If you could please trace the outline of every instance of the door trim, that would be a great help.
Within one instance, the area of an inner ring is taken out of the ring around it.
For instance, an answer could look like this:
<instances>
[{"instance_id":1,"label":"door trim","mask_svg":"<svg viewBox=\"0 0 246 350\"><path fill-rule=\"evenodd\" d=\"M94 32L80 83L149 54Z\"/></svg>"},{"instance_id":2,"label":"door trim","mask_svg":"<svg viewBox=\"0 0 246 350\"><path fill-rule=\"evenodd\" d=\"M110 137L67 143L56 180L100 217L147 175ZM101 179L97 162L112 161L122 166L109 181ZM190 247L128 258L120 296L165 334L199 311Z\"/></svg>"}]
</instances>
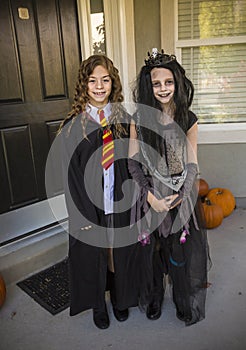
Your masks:
<instances>
[{"instance_id":1,"label":"door trim","mask_svg":"<svg viewBox=\"0 0 246 350\"><path fill-rule=\"evenodd\" d=\"M120 73L123 89L124 98L126 102L131 102L131 85L136 76L135 38L134 35L134 19L133 0L104 0L106 34L107 54L114 62ZM19 239L39 230L41 231L50 225L56 225L57 221L62 221L67 219L67 213L63 194L54 199L59 214L54 216L48 200L41 201L25 207L2 214L1 215L1 228L0 245L4 245L4 242L10 242ZM88 57L92 54L92 43L90 19L90 0L77 0L80 41L82 58L84 59Z\"/></svg>"},{"instance_id":2,"label":"door trim","mask_svg":"<svg viewBox=\"0 0 246 350\"><path fill-rule=\"evenodd\" d=\"M17 239L21 239L27 236L38 232L53 226L56 226L58 222L64 229L64 223L68 216L65 203L64 194L45 200L36 203L31 205L20 208L19 209L1 214L1 225L0 246L2 246L10 243Z\"/></svg>"},{"instance_id":3,"label":"door trim","mask_svg":"<svg viewBox=\"0 0 246 350\"><path fill-rule=\"evenodd\" d=\"M107 56L112 59L115 65L119 69L123 90L124 100L127 102L131 102L131 86L136 76L135 38L134 31L134 11L133 0L103 0L104 8L105 23L106 39L106 48ZM91 32L90 9L90 0L77 0L81 43L82 57L85 59L92 55L92 39Z\"/></svg>"}]
</instances>

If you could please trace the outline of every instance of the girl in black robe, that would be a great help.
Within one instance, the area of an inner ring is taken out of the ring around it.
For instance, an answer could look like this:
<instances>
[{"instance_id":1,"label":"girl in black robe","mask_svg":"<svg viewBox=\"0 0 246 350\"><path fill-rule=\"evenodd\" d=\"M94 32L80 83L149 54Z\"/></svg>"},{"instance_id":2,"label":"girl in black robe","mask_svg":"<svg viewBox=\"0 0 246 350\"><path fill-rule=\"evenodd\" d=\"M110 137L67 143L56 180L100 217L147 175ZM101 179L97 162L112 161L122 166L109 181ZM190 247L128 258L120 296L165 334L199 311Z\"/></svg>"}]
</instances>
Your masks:
<instances>
[{"instance_id":1,"label":"girl in black robe","mask_svg":"<svg viewBox=\"0 0 246 350\"><path fill-rule=\"evenodd\" d=\"M198 172L197 155L197 117L189 109L192 102L194 90L192 83L186 76L183 68L177 61L175 55L168 55L153 49L140 72L134 94L134 98L137 103L137 110L133 118L130 132L131 136L129 155L129 169L132 176L138 185L135 191L135 204L132 210L132 222L137 222L139 234L143 239L144 248L148 245L152 247L150 250L151 258L149 273L142 282L142 303L145 308L147 317L152 320L158 319L161 315L165 284L163 276L168 274L172 289L173 300L176 308L176 316L187 325L192 324L201 320L205 317L205 305L209 256L208 245L201 204L197 192L196 177Z\"/></svg>"},{"instance_id":2,"label":"girl in black robe","mask_svg":"<svg viewBox=\"0 0 246 350\"><path fill-rule=\"evenodd\" d=\"M102 329L109 327L109 318L105 301L105 291L109 290L114 315L118 321L125 321L128 317L128 308L138 304L138 290L134 268L138 265L138 251L141 247L137 241L137 233L130 226L130 212L132 189L127 165L129 133L129 116L124 109L121 103L123 101L122 88L117 68L110 59L103 55L93 55L82 62L79 71L74 100L71 112L61 125L60 134L63 145L63 162L65 194L67 208L69 216L69 255L70 305L70 316L75 315L87 309L93 309L93 319L96 326ZM111 134L113 138L113 161L105 170L102 165L102 156L103 136L105 131ZM101 127L99 115L103 109L107 124Z\"/></svg>"}]
</instances>

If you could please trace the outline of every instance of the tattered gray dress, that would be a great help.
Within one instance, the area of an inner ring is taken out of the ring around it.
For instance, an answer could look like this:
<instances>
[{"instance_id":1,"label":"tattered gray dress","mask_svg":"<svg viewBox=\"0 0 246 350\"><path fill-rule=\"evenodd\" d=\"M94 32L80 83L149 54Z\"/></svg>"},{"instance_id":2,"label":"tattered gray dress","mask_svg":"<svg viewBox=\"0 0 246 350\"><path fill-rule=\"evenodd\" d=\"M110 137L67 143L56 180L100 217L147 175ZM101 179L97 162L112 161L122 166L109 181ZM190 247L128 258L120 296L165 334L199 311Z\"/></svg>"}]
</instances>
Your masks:
<instances>
[{"instance_id":1,"label":"tattered gray dress","mask_svg":"<svg viewBox=\"0 0 246 350\"><path fill-rule=\"evenodd\" d=\"M169 274L172 283L173 299L178 313L184 316L184 320L187 326L205 318L205 305L207 282L207 273L210 261L207 238L205 227L201 202L197 194L195 181L188 199L175 208L165 213L156 213L147 202L147 194L149 189L157 197L161 198L180 191L187 176L185 137L175 123L164 125L159 124L159 133L162 138L163 156L148 157L148 149L142 139L139 116L136 116L135 121L140 147L139 161L142 165L142 169L149 182L149 188L136 186L131 215L131 222L138 224L139 236L143 243L142 250L146 249L146 254L152 254L153 259L142 259L153 264L152 268L145 266L146 272L145 279L142 280L142 304L150 302L153 295L153 280L159 278L155 276L156 271L162 271L162 275ZM197 119L193 113L189 112L189 129L196 123ZM180 241L186 232L185 243ZM153 164L153 158L157 161Z\"/></svg>"}]
</instances>

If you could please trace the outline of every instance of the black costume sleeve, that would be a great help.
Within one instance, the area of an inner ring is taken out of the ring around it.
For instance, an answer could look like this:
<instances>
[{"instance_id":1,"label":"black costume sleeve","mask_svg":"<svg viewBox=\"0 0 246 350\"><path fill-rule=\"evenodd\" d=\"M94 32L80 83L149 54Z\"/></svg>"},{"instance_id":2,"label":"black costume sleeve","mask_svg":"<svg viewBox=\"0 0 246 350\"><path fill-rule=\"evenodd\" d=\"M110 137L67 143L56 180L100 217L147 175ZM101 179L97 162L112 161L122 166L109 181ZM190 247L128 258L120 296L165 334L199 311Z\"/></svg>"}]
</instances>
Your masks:
<instances>
[{"instance_id":1,"label":"black costume sleeve","mask_svg":"<svg viewBox=\"0 0 246 350\"><path fill-rule=\"evenodd\" d=\"M136 153L133 157L128 159L128 168L130 173L132 177L137 183L140 187L145 189L148 190L150 189L150 185L148 181L143 172L141 165L139 161L139 153Z\"/></svg>"},{"instance_id":2,"label":"black costume sleeve","mask_svg":"<svg viewBox=\"0 0 246 350\"><path fill-rule=\"evenodd\" d=\"M188 124L188 131L198 120L197 116L191 111L189 111L188 116L189 117Z\"/></svg>"},{"instance_id":3,"label":"black costume sleeve","mask_svg":"<svg viewBox=\"0 0 246 350\"><path fill-rule=\"evenodd\" d=\"M186 167L187 167L187 175L183 185L181 188L181 192L183 196L183 199L187 198L190 194L191 191L193 187L194 182L198 173L198 169L197 164L193 163L188 163Z\"/></svg>"},{"instance_id":4,"label":"black costume sleeve","mask_svg":"<svg viewBox=\"0 0 246 350\"><path fill-rule=\"evenodd\" d=\"M172 228L173 232L176 232L183 227L187 227L190 217L193 216L194 224L197 230L198 226L196 216L194 210L195 205L197 196L195 192L197 190L194 185L195 183L196 177L198 173L198 169L197 164L193 163L187 163L187 175L183 185L179 192L179 196L173 203L172 201L171 207L182 199L179 209L179 214L180 220L175 220Z\"/></svg>"}]
</instances>

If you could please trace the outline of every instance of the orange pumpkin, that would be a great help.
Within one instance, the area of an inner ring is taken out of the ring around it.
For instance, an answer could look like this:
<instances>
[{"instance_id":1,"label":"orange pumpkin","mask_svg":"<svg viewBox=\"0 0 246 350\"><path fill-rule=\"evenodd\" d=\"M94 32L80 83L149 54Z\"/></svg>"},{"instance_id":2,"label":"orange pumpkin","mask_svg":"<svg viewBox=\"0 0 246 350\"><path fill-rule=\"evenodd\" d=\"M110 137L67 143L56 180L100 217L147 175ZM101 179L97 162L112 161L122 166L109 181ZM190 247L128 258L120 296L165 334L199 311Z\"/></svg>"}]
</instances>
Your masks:
<instances>
[{"instance_id":1,"label":"orange pumpkin","mask_svg":"<svg viewBox=\"0 0 246 350\"><path fill-rule=\"evenodd\" d=\"M0 308L3 305L6 297L6 288L4 280L2 276L0 274Z\"/></svg>"},{"instance_id":2,"label":"orange pumpkin","mask_svg":"<svg viewBox=\"0 0 246 350\"><path fill-rule=\"evenodd\" d=\"M203 197L207 195L209 191L209 186L208 184L204 179L200 178L199 181L199 190L198 192L199 196Z\"/></svg>"},{"instance_id":3,"label":"orange pumpkin","mask_svg":"<svg viewBox=\"0 0 246 350\"><path fill-rule=\"evenodd\" d=\"M219 205L212 203L211 202L208 198L205 198L205 200L202 205L203 205L204 213L206 224L206 228L209 229L214 228L218 226L222 223L223 219L223 211L221 207Z\"/></svg>"},{"instance_id":4,"label":"orange pumpkin","mask_svg":"<svg viewBox=\"0 0 246 350\"><path fill-rule=\"evenodd\" d=\"M207 197L212 203L218 204L222 208L224 217L226 217L230 215L235 208L236 204L235 198L232 193L228 189L220 188L213 188L208 192Z\"/></svg>"}]
</instances>

